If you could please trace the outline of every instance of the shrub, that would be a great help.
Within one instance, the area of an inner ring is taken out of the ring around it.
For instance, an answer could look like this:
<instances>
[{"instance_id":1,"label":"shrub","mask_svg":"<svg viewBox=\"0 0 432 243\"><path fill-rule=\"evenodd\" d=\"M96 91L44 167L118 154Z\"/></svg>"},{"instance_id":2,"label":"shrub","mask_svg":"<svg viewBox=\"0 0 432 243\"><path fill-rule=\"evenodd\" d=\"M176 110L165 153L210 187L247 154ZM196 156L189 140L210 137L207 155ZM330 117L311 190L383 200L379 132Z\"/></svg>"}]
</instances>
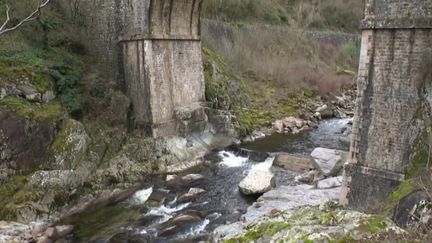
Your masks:
<instances>
[{"instance_id":1,"label":"shrub","mask_svg":"<svg viewBox=\"0 0 432 243\"><path fill-rule=\"evenodd\" d=\"M67 110L73 117L78 118L82 115L83 110L83 106L79 95L75 89L78 82L81 78L82 70L78 69L74 69L69 66L57 66L59 67L54 67L48 70L50 74L54 81L57 97Z\"/></svg>"}]
</instances>

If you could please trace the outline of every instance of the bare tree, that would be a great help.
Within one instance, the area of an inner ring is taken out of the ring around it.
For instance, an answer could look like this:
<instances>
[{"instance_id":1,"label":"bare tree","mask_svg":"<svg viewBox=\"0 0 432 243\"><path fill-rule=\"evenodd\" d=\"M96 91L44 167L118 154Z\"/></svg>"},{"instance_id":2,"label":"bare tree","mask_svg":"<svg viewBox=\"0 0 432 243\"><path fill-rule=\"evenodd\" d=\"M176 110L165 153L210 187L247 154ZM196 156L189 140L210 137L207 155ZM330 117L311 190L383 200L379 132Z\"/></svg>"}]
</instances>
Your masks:
<instances>
[{"instance_id":1,"label":"bare tree","mask_svg":"<svg viewBox=\"0 0 432 243\"><path fill-rule=\"evenodd\" d=\"M27 22L33 20L39 16L41 12L41 9L48 5L49 1L51 0L42 0L36 9L26 17L23 19L18 23L11 27L7 27L8 24L10 20L10 8L8 4L6 4L6 19L0 27L0 36L8 32L16 30L18 28Z\"/></svg>"}]
</instances>

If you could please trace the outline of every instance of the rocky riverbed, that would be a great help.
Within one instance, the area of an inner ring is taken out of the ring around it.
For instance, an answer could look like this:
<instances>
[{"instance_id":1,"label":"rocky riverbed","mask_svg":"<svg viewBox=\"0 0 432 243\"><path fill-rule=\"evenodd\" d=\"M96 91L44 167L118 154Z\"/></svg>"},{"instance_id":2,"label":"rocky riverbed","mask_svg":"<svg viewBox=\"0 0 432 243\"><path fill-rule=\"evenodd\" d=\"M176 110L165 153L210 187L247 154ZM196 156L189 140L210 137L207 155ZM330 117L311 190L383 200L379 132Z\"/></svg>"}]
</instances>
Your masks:
<instances>
[{"instance_id":1,"label":"rocky riverbed","mask_svg":"<svg viewBox=\"0 0 432 243\"><path fill-rule=\"evenodd\" d=\"M41 242L51 242L62 237L65 242L174 242L228 241L239 242L250 241L265 242L281 239L295 242L302 239L314 239L323 241L339 239L346 236L356 239L373 235L369 230L358 230L370 227L375 232L404 232L388 220L342 209L336 206L342 181L341 166L345 160L348 145L340 139L348 135L344 132L350 128L350 118L326 120L318 123L316 129L294 134L290 133L279 133L245 144L210 153L195 161L167 169L167 174L153 176L147 179L145 184L129 197L115 203L97 208L62 220L54 228L44 224L25 225L2 222L0 229L2 241L14 240L25 242L34 237ZM258 180L255 176L268 178L268 180Z\"/></svg>"},{"instance_id":2,"label":"rocky riverbed","mask_svg":"<svg viewBox=\"0 0 432 243\"><path fill-rule=\"evenodd\" d=\"M213 152L204 157L202 163L198 166L182 172L176 171L168 175L155 176L143 189L136 192L133 196L126 200L92 212L87 212L66 222L76 226L75 233L69 237L71 242L83 241L90 242L125 242L129 240L159 242L174 241L197 242L202 240L209 241L216 235L211 234L220 226L241 221L248 222L261 216L274 209L281 210L287 208L280 205L287 205L291 207L307 204L317 205L328 200L337 200L340 178L335 179L337 183L322 181L317 187L322 191L316 190L314 186L304 184L295 179L314 167L309 153L317 147L332 144L331 149L347 149L346 145L337 142L343 127L348 123L350 119L335 119L321 122L316 129L297 134L280 134L277 140L270 136L245 145L231 147L225 150ZM274 178L273 184L263 192L271 190L259 198L253 193L245 193L250 195L244 195L238 185L253 171L259 168L267 170ZM290 153L293 158L307 158L308 167L298 170L294 168L276 166L273 161L280 161ZM278 198L274 201L272 195L285 195L285 198ZM253 149L258 146L261 150Z\"/></svg>"}]
</instances>

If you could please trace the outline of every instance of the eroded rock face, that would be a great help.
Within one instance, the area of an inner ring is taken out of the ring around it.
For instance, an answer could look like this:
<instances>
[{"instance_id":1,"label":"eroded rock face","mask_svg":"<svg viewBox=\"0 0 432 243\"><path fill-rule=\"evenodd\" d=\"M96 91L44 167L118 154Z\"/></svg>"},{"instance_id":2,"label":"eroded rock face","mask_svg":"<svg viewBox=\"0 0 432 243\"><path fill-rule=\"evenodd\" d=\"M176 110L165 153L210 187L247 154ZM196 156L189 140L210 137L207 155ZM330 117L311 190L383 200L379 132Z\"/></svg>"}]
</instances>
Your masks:
<instances>
[{"instance_id":1,"label":"eroded rock face","mask_svg":"<svg viewBox=\"0 0 432 243\"><path fill-rule=\"evenodd\" d=\"M0 112L0 148L1 152L0 157L0 185L5 182L8 176L18 173L24 173L33 170L45 162L48 158L51 144L53 143L58 129L54 124L36 120L30 120L20 116L8 107L5 111Z\"/></svg>"},{"instance_id":2,"label":"eroded rock face","mask_svg":"<svg viewBox=\"0 0 432 243\"><path fill-rule=\"evenodd\" d=\"M72 119L67 119L62 125L61 130L56 139L53 145L52 152L53 162L52 166L58 169L75 169L83 160L88 148L90 142L90 138L87 133L83 125L79 122Z\"/></svg>"}]
</instances>

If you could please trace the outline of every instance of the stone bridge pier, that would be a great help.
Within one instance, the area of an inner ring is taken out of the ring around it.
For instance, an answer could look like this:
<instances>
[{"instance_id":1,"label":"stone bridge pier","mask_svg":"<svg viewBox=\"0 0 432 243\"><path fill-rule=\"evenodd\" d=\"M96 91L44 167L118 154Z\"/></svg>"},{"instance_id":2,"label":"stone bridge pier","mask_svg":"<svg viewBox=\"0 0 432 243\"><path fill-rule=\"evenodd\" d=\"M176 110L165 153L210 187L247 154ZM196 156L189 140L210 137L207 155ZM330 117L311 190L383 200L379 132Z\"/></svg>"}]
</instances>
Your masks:
<instances>
[{"instance_id":1,"label":"stone bridge pier","mask_svg":"<svg viewBox=\"0 0 432 243\"><path fill-rule=\"evenodd\" d=\"M366 0L365 17L361 24L362 32L362 40L358 84L357 108L354 120L352 141L349 160L345 166L344 182L341 199L342 203L354 208L361 209L385 197L403 181L407 170L418 153L419 143L425 135L430 137L429 131L431 127L430 119L432 99L432 0Z\"/></svg>"},{"instance_id":2,"label":"stone bridge pier","mask_svg":"<svg viewBox=\"0 0 432 243\"><path fill-rule=\"evenodd\" d=\"M205 126L207 117L201 104L205 101L205 89L201 51L199 20L202 0L120 0L121 30L120 37L123 56L124 75L128 92L133 104L132 119L135 127L146 131L150 136L157 137L171 135L184 135L201 129Z\"/></svg>"}]
</instances>

